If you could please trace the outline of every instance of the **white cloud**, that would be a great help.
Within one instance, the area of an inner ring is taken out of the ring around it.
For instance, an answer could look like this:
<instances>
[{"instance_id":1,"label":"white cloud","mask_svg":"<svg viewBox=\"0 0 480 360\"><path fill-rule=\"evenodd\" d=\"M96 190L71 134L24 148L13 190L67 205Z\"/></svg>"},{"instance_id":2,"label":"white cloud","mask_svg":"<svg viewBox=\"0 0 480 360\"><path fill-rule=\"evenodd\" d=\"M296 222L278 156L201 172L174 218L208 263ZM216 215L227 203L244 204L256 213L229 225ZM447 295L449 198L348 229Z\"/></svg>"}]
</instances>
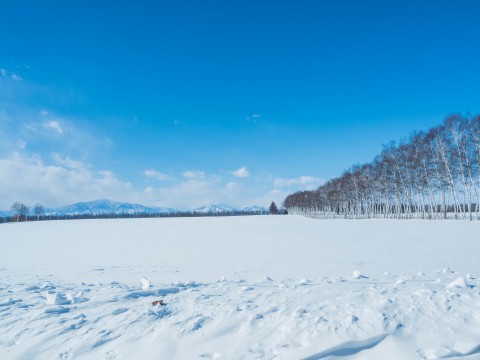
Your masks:
<instances>
[{"instance_id":1,"label":"white cloud","mask_svg":"<svg viewBox=\"0 0 480 360\"><path fill-rule=\"evenodd\" d=\"M182 174L185 178L192 179L203 179L205 176L205 172L203 171L197 171L189 170L182 173Z\"/></svg>"},{"instance_id":2,"label":"white cloud","mask_svg":"<svg viewBox=\"0 0 480 360\"><path fill-rule=\"evenodd\" d=\"M60 93L57 89L41 84L36 83L29 80L18 82L12 81L12 75L17 75L8 69L0 67L0 86L2 94L0 98L0 130L3 135L0 134L0 158L8 156L14 151L26 150L39 152L46 160L53 151L73 158L96 162L100 159L105 160L115 148L113 141L109 137L109 133L101 126L97 125L99 119L89 119L76 116L72 117L65 113L59 114L52 108L50 103L55 103L55 99L74 102L78 100L75 95ZM31 99L40 99L40 104L32 106ZM19 140L24 140L28 147L19 147ZM22 67L16 66L21 72Z\"/></svg>"},{"instance_id":3,"label":"white cloud","mask_svg":"<svg viewBox=\"0 0 480 360\"><path fill-rule=\"evenodd\" d=\"M27 142L22 140L21 139L18 143L18 147L20 150L24 150L26 148L27 144Z\"/></svg>"},{"instance_id":4,"label":"white cloud","mask_svg":"<svg viewBox=\"0 0 480 360\"><path fill-rule=\"evenodd\" d=\"M257 124L261 122L261 117L263 117L259 114L255 113L251 115L245 117L245 120L254 124Z\"/></svg>"},{"instance_id":5,"label":"white cloud","mask_svg":"<svg viewBox=\"0 0 480 360\"><path fill-rule=\"evenodd\" d=\"M252 205L260 205L266 207L268 207L273 200L278 206L282 205L283 201L288 195L292 193L291 191L282 189L272 189L252 199L251 202Z\"/></svg>"},{"instance_id":6,"label":"white cloud","mask_svg":"<svg viewBox=\"0 0 480 360\"><path fill-rule=\"evenodd\" d=\"M274 188L281 188L294 186L298 188L298 190L304 190L311 189L315 188L319 186L323 183L322 179L311 176L302 176L295 178L287 178L289 179L281 178L276 178L274 181Z\"/></svg>"},{"instance_id":7,"label":"white cloud","mask_svg":"<svg viewBox=\"0 0 480 360\"><path fill-rule=\"evenodd\" d=\"M53 130L59 133L59 134L63 134L64 132L64 130L61 125L59 121L53 120L42 123L45 129Z\"/></svg>"},{"instance_id":8,"label":"white cloud","mask_svg":"<svg viewBox=\"0 0 480 360\"><path fill-rule=\"evenodd\" d=\"M145 176L152 178L154 178L160 181L170 180L168 179L172 178L167 174L162 173L154 170L153 169L149 169L144 171Z\"/></svg>"},{"instance_id":9,"label":"white cloud","mask_svg":"<svg viewBox=\"0 0 480 360\"><path fill-rule=\"evenodd\" d=\"M215 184L210 181L199 179L192 179L176 183L174 185L166 187L155 187L149 186L144 189L143 192L138 194L139 202L144 204L147 200L153 205L167 207L173 207L179 209L190 209L204 204L210 201L212 193L216 189Z\"/></svg>"},{"instance_id":10,"label":"white cloud","mask_svg":"<svg viewBox=\"0 0 480 360\"><path fill-rule=\"evenodd\" d=\"M30 204L39 202L47 206L59 206L79 201L91 200L101 198L108 198L129 200L128 195L133 191L130 183L119 180L113 172L106 170L96 172L80 162L74 162L69 159L62 159L58 154L57 159L70 164L70 166L45 164L38 155L26 156L15 152L8 158L0 159L0 174L0 210L8 209L14 201L20 201Z\"/></svg>"},{"instance_id":11,"label":"white cloud","mask_svg":"<svg viewBox=\"0 0 480 360\"><path fill-rule=\"evenodd\" d=\"M0 75L4 77L8 77L15 81L18 81L23 79L18 75L12 72L11 72L4 68L0 68Z\"/></svg>"},{"instance_id":12,"label":"white cloud","mask_svg":"<svg viewBox=\"0 0 480 360\"><path fill-rule=\"evenodd\" d=\"M250 176L250 171L249 173L248 169L244 166L240 168L231 172L234 176L242 178L245 178Z\"/></svg>"},{"instance_id":13,"label":"white cloud","mask_svg":"<svg viewBox=\"0 0 480 360\"><path fill-rule=\"evenodd\" d=\"M42 121L37 114L37 119L27 122L22 125L23 130L35 134L35 136L51 136L51 133L54 132L59 134L63 134L67 132L70 132L74 129L70 126L66 125L66 121L54 120ZM41 111L40 114L43 117L48 115L48 111Z\"/></svg>"},{"instance_id":14,"label":"white cloud","mask_svg":"<svg viewBox=\"0 0 480 360\"><path fill-rule=\"evenodd\" d=\"M225 189L230 190L234 190L238 188L241 185L235 182L233 182L231 181L226 184Z\"/></svg>"},{"instance_id":15,"label":"white cloud","mask_svg":"<svg viewBox=\"0 0 480 360\"><path fill-rule=\"evenodd\" d=\"M38 155L15 152L7 158L0 158L0 210L7 210L16 201L32 204L39 202L48 207L62 206L79 201L87 201L101 198L182 209L190 209L211 203L216 204L226 204L240 207L252 205L268 206L274 200L279 206L286 196L293 191L310 186L319 180L312 177L301 177L294 179L276 179L275 184L264 179L250 179L240 182L232 181L217 175L207 175L202 171L190 171L187 177L166 186L149 186L143 189L134 186L127 181L118 178L115 173L107 169L96 171L92 165L53 152L47 160ZM152 169L143 171L146 176L162 180L169 176Z\"/></svg>"},{"instance_id":16,"label":"white cloud","mask_svg":"<svg viewBox=\"0 0 480 360\"><path fill-rule=\"evenodd\" d=\"M88 167L82 162L73 160L69 157L63 158L57 153L52 153L51 156L54 161L59 165L63 166L70 169L80 169L84 167Z\"/></svg>"},{"instance_id":17,"label":"white cloud","mask_svg":"<svg viewBox=\"0 0 480 360\"><path fill-rule=\"evenodd\" d=\"M234 182L229 182L225 183L222 178L215 176L209 176L203 179L190 179L176 183L172 186L155 188L150 186L145 188L142 194L137 194L140 203L149 201L153 205L183 209L192 209L203 205L212 204L226 204L234 206L240 206L245 204L249 199L245 197L244 189L241 185Z\"/></svg>"},{"instance_id":18,"label":"white cloud","mask_svg":"<svg viewBox=\"0 0 480 360\"><path fill-rule=\"evenodd\" d=\"M227 181L223 178L216 176L209 176L203 179L190 179L180 182L175 183L171 186L167 187L154 187L150 186L145 188L142 193L137 194L137 202L142 203L165 207L171 207L181 209L191 209L202 205L211 204L225 204L238 207L257 205L267 207L273 200L280 206L287 195L292 193L293 190L289 188L272 188L271 181L267 182L263 179L250 179L247 184L243 182Z\"/></svg>"}]
</instances>

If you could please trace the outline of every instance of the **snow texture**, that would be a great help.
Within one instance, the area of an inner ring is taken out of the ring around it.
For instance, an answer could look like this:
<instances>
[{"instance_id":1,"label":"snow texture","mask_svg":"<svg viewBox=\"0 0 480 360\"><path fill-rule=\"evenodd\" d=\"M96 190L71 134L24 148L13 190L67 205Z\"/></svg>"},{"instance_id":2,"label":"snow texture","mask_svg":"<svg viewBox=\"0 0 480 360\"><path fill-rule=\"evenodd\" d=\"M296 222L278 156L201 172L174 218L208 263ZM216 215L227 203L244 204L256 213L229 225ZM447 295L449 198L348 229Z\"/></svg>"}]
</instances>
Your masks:
<instances>
[{"instance_id":1,"label":"snow texture","mask_svg":"<svg viewBox=\"0 0 480 360\"><path fill-rule=\"evenodd\" d=\"M380 220L315 220L294 216L249 216L235 217L59 221L1 224L0 229L0 359L356 359L480 359L480 293L478 288L480 267L480 224L460 221Z\"/></svg>"}]
</instances>

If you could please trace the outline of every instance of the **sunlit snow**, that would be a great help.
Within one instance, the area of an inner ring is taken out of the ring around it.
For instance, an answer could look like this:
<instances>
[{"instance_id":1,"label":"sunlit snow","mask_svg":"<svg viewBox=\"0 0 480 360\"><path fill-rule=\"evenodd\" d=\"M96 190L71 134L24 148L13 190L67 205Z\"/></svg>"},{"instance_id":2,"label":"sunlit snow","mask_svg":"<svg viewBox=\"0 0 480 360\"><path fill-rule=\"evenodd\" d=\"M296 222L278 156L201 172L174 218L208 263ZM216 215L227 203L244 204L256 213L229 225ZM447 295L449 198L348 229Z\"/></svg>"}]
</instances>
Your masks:
<instances>
[{"instance_id":1,"label":"sunlit snow","mask_svg":"<svg viewBox=\"0 0 480 360\"><path fill-rule=\"evenodd\" d=\"M55 221L1 224L0 229L0 359L361 359L409 359L474 358L480 354L480 224L476 222L403 220L316 220L294 216L229 217L97 220Z\"/></svg>"}]
</instances>

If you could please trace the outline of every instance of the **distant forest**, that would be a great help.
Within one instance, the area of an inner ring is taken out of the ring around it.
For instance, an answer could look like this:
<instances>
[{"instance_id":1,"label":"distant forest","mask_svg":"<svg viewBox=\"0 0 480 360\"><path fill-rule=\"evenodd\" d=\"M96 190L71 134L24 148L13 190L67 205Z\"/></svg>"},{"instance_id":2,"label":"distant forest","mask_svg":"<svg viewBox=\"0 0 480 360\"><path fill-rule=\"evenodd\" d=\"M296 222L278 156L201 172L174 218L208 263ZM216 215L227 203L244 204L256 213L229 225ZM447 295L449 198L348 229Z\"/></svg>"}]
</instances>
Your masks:
<instances>
[{"instance_id":1,"label":"distant forest","mask_svg":"<svg viewBox=\"0 0 480 360\"><path fill-rule=\"evenodd\" d=\"M271 215L283 215L287 214L286 210L281 208L279 209L273 201L268 209L263 208L253 209L236 209L216 211L212 210L208 211L188 210L183 211L179 210L164 212L141 211L123 212L104 211L96 213L51 214L45 214L45 208L40 204L30 207L20 202L15 202L11 207L12 214L8 216L0 216L0 224L3 223L33 221L64 220L99 219L141 218L160 218L183 217L202 217L225 216Z\"/></svg>"},{"instance_id":2,"label":"distant forest","mask_svg":"<svg viewBox=\"0 0 480 360\"><path fill-rule=\"evenodd\" d=\"M43 214L39 215L30 215L27 213L16 213L12 216L0 217L0 223L31 221L65 220L98 219L110 219L133 218L161 218L184 217L201 217L224 216L236 216L259 215L267 215L271 214L268 210L262 209L264 210L252 211L234 210L230 211L214 212L181 211L177 211L168 213L134 212L135 213L110 213L88 214L76 214L54 215L47 215ZM286 212L278 212L278 214L286 214Z\"/></svg>"},{"instance_id":3,"label":"distant forest","mask_svg":"<svg viewBox=\"0 0 480 360\"><path fill-rule=\"evenodd\" d=\"M283 205L290 214L299 214L316 218L359 218L444 219L448 218L480 220L480 115L471 116L451 115L440 125L425 132L414 132L406 139L397 144L393 142L385 146L382 151L372 162L361 165L354 165L340 176L330 180L316 190L296 192L285 199Z\"/></svg>"}]
</instances>

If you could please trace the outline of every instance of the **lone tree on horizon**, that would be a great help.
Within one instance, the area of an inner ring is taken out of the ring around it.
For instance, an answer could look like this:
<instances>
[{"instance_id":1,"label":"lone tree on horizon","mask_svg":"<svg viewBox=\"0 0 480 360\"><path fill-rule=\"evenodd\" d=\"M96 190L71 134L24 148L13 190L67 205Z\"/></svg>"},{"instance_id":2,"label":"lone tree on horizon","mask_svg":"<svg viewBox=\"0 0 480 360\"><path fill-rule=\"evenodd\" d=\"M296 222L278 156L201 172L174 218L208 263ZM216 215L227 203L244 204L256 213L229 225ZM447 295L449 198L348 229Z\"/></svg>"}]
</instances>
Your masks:
<instances>
[{"instance_id":1,"label":"lone tree on horizon","mask_svg":"<svg viewBox=\"0 0 480 360\"><path fill-rule=\"evenodd\" d=\"M279 214L278 213L278 208L276 204L272 200L272 202L269 208L269 213L273 215Z\"/></svg>"},{"instance_id":2,"label":"lone tree on horizon","mask_svg":"<svg viewBox=\"0 0 480 360\"><path fill-rule=\"evenodd\" d=\"M39 203L38 203L34 206L33 211L34 215L38 216L37 217L37 221L40 220L40 217L43 216L43 215L45 211L44 206Z\"/></svg>"},{"instance_id":3,"label":"lone tree on horizon","mask_svg":"<svg viewBox=\"0 0 480 360\"><path fill-rule=\"evenodd\" d=\"M20 202L15 202L11 207L11 211L13 211L15 215L17 220L16 219L17 222L22 221L22 220L24 217L26 221L29 210L29 208L24 204Z\"/></svg>"}]
</instances>

